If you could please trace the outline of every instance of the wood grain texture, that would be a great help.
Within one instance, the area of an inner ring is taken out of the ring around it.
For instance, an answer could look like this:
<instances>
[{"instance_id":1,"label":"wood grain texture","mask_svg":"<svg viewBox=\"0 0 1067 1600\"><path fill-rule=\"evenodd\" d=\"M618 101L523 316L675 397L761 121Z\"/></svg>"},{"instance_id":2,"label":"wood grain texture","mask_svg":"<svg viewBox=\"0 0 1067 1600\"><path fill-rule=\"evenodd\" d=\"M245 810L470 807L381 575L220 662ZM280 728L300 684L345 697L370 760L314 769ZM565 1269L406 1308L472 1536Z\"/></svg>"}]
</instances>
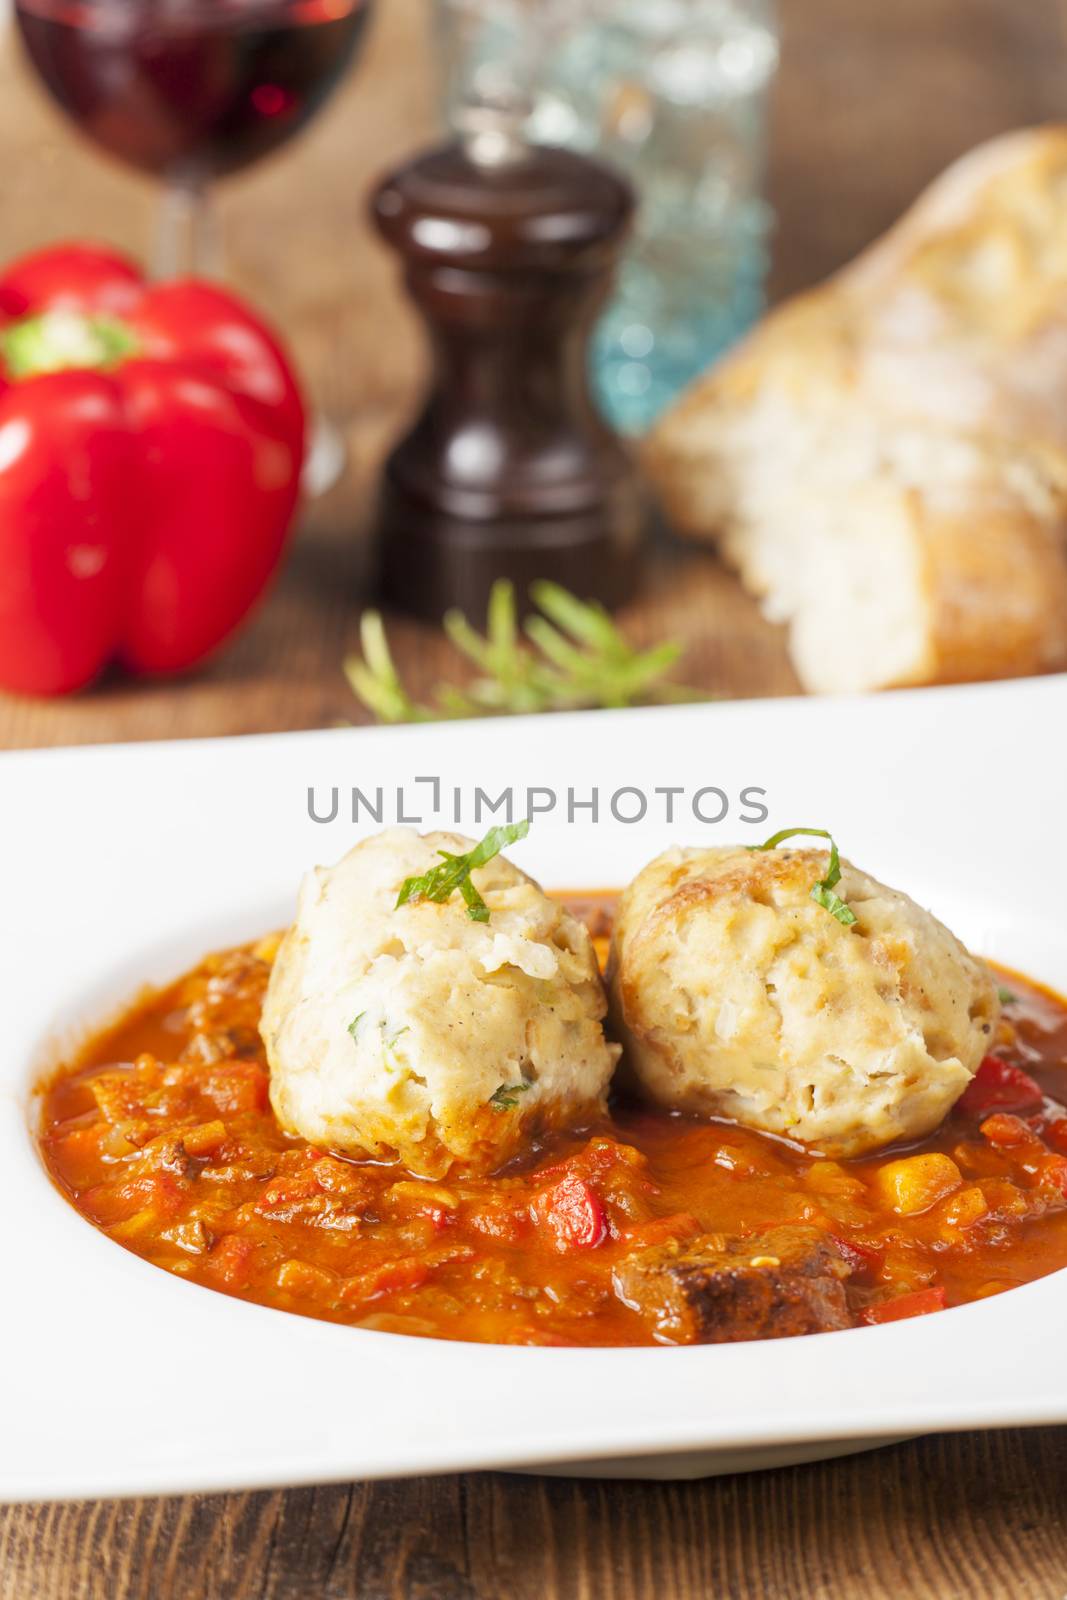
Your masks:
<instances>
[{"instance_id":1,"label":"wood grain texture","mask_svg":"<svg viewBox=\"0 0 1067 1600\"><path fill-rule=\"evenodd\" d=\"M420 344L388 259L364 219L366 193L376 175L431 135L434 97L421 0L391 0L381 5L362 66L307 136L263 168L222 189L221 205L233 281L286 327L315 401L341 428L349 447L349 470L331 495L306 511L284 574L238 641L193 678L176 683L131 683L116 676L77 699L50 703L0 696L0 748L303 728L364 719L343 678L339 663L356 642L360 609L367 600L365 534L372 511L376 467L411 406L420 370ZM899 0L893 7L856 7L853 0L783 0L783 65L776 96L770 191L779 215L772 290L784 294L826 273L879 233L941 167L975 142L1004 128L1062 114L1064 51L1059 13L1051 0L1018 7L1009 0ZM0 252L6 256L62 233L104 237L143 255L150 242L156 190L75 142L26 79L14 49L0 53L0 125L7 157L0 183ZM642 596L622 619L638 641L677 637L686 644L685 680L710 692L753 696L797 692L782 638L711 556L674 546L663 537ZM459 669L453 653L434 629L401 622L396 629L399 656L416 691Z\"/></svg>"},{"instance_id":2,"label":"wood grain texture","mask_svg":"<svg viewBox=\"0 0 1067 1600\"><path fill-rule=\"evenodd\" d=\"M687 1483L630 1483L562 1478L481 1475L256 1494L12 1509L0 1513L0 1600L332 1600L711 1600L901 1600L1062 1600L1067 1587L1067 1429L925 1439L837 1462Z\"/></svg>"},{"instance_id":3,"label":"wood grain texture","mask_svg":"<svg viewBox=\"0 0 1067 1600\"><path fill-rule=\"evenodd\" d=\"M5 1509L0 1514L0 1600L498 1600L900 1600L1063 1600L1067 1593L1067 1429L931 1438L839 1462L697 1483L634 1484L484 1475L247 1495ZM283 577L251 626L207 671L180 686L109 683L90 695L56 705L0 700L0 747L321 726L359 715L339 671L365 589L363 545L377 461L410 405L419 369L419 347L386 261L363 221L363 195L373 175L423 137L432 123L423 0L383 0L364 67L302 143L229 189L222 202L235 281L285 324L319 403L344 427L352 458L344 484L307 515ZM1067 65L1059 10L1052 0L866 0L783 0L784 62L777 98L771 189L780 217L773 285L779 294L816 279L878 233L940 167L975 142L1004 128L1063 114ZM61 233L97 234L143 252L148 242L153 189L76 146L24 81L9 50L0 57L0 248L5 256ZM626 625L641 639L674 633L689 641L688 681L729 693L766 694L796 689L780 639L711 558L662 549ZM417 692L453 663L434 632L407 623L396 628L397 655Z\"/></svg>"}]
</instances>

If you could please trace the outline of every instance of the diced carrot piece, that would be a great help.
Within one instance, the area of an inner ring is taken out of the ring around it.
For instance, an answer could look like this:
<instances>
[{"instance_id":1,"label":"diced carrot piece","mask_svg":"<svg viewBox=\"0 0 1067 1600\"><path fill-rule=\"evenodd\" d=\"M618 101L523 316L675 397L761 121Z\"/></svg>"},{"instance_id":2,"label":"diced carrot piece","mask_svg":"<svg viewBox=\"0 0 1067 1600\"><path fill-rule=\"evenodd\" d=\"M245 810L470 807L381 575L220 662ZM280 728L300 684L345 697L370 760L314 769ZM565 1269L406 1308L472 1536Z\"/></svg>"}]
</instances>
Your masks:
<instances>
[{"instance_id":1,"label":"diced carrot piece","mask_svg":"<svg viewBox=\"0 0 1067 1600\"><path fill-rule=\"evenodd\" d=\"M181 1130L179 1136L182 1144L189 1155L195 1157L203 1157L214 1153L226 1141L227 1131L223 1121L216 1119L193 1127Z\"/></svg>"},{"instance_id":2,"label":"diced carrot piece","mask_svg":"<svg viewBox=\"0 0 1067 1600\"><path fill-rule=\"evenodd\" d=\"M910 1215L924 1212L959 1186L962 1180L959 1168L947 1155L934 1151L907 1157L884 1164L873 1175L872 1186L879 1199L897 1214Z\"/></svg>"},{"instance_id":3,"label":"diced carrot piece","mask_svg":"<svg viewBox=\"0 0 1067 1600\"><path fill-rule=\"evenodd\" d=\"M944 1309L946 1304L946 1293L943 1287L937 1286L908 1293L868 1308L862 1314L862 1320L868 1324L883 1324L927 1314Z\"/></svg>"},{"instance_id":4,"label":"diced carrot piece","mask_svg":"<svg viewBox=\"0 0 1067 1600\"><path fill-rule=\"evenodd\" d=\"M961 1189L951 1196L943 1205L938 1216L949 1229L965 1229L988 1214L989 1208L987 1201L981 1189L976 1185L971 1184Z\"/></svg>"}]
</instances>

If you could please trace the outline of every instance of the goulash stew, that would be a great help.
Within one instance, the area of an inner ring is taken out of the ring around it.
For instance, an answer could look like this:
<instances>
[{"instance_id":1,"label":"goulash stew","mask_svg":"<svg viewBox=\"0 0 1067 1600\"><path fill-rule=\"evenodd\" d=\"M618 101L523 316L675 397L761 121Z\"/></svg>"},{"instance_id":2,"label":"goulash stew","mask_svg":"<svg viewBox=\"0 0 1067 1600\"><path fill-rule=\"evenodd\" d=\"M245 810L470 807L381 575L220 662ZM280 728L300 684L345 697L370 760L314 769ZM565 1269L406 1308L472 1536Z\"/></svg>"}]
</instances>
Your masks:
<instances>
[{"instance_id":1,"label":"goulash stew","mask_svg":"<svg viewBox=\"0 0 1067 1600\"><path fill-rule=\"evenodd\" d=\"M212 955L174 985L145 999L87 1046L43 1091L41 1149L55 1183L82 1215L123 1246L170 1273L262 1305L358 1327L450 1339L533 1345L589 1346L732 1341L854 1327L921 1315L999 1293L1067 1265L1067 1005L1019 979L1004 976L1003 1017L982 1067L941 1126L922 1141L851 1161L826 1159L783 1138L614 1099L607 1119L550 1138L491 1177L424 1181L387 1162L348 1159L283 1133L271 1112L259 1018L277 939ZM609 896L570 900L602 947L611 926Z\"/></svg>"}]
</instances>

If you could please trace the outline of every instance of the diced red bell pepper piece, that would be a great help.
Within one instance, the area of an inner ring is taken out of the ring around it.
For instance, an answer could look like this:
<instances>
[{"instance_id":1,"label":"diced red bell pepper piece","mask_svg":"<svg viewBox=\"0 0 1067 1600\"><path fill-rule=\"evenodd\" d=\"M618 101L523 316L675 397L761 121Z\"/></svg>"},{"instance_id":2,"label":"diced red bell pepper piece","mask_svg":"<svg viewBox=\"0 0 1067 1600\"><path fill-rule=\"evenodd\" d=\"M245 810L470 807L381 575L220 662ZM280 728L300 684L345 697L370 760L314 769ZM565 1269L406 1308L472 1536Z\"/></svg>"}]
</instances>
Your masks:
<instances>
[{"instance_id":1,"label":"diced red bell pepper piece","mask_svg":"<svg viewBox=\"0 0 1067 1600\"><path fill-rule=\"evenodd\" d=\"M284 1175L272 1181L265 1186L255 1204L255 1209L261 1213L285 1205L294 1204L321 1194L323 1189L314 1171L307 1171Z\"/></svg>"},{"instance_id":2,"label":"diced red bell pepper piece","mask_svg":"<svg viewBox=\"0 0 1067 1600\"><path fill-rule=\"evenodd\" d=\"M633 1146L605 1136L594 1136L578 1151L560 1160L546 1165L539 1170L539 1176L546 1179L573 1175L586 1179L598 1178L620 1167L642 1170L648 1166L648 1158Z\"/></svg>"},{"instance_id":3,"label":"diced red bell pepper piece","mask_svg":"<svg viewBox=\"0 0 1067 1600\"><path fill-rule=\"evenodd\" d=\"M1060 1114L1050 1118L1044 1125L1044 1136L1047 1143L1056 1150L1063 1154L1067 1155L1067 1115Z\"/></svg>"},{"instance_id":4,"label":"diced red bell pepper piece","mask_svg":"<svg viewBox=\"0 0 1067 1600\"><path fill-rule=\"evenodd\" d=\"M202 1091L224 1116L265 1111L268 1104L269 1079L265 1070L255 1062L233 1061L214 1069L205 1075L202 1084Z\"/></svg>"},{"instance_id":5,"label":"diced red bell pepper piece","mask_svg":"<svg viewBox=\"0 0 1067 1600\"><path fill-rule=\"evenodd\" d=\"M1043 1092L1039 1084L1021 1068L990 1054L982 1062L975 1076L957 1102L959 1109L972 1114L979 1114L999 1108L1018 1110L1039 1107L1043 1101Z\"/></svg>"},{"instance_id":6,"label":"diced red bell pepper piece","mask_svg":"<svg viewBox=\"0 0 1067 1600\"><path fill-rule=\"evenodd\" d=\"M340 1293L340 1299L345 1303L361 1303L375 1299L384 1294L406 1289L418 1288L428 1279L431 1269L428 1264L413 1258L396 1261L347 1279Z\"/></svg>"},{"instance_id":7,"label":"diced red bell pepper piece","mask_svg":"<svg viewBox=\"0 0 1067 1600\"><path fill-rule=\"evenodd\" d=\"M946 1304L946 1293L943 1287L937 1286L911 1292L868 1308L862 1313L862 1320L870 1325L884 1324L927 1314L944 1309Z\"/></svg>"},{"instance_id":8,"label":"diced red bell pepper piece","mask_svg":"<svg viewBox=\"0 0 1067 1600\"><path fill-rule=\"evenodd\" d=\"M880 1270L884 1259L883 1253L877 1249L845 1239L838 1235L830 1234L831 1241L854 1275L872 1277Z\"/></svg>"},{"instance_id":9,"label":"diced red bell pepper piece","mask_svg":"<svg viewBox=\"0 0 1067 1600\"><path fill-rule=\"evenodd\" d=\"M607 1235L606 1215L600 1199L587 1183L573 1174L568 1174L557 1185L537 1196L531 1203L531 1214L535 1224L549 1234L557 1250L563 1253L580 1248L591 1248L600 1244Z\"/></svg>"}]
</instances>

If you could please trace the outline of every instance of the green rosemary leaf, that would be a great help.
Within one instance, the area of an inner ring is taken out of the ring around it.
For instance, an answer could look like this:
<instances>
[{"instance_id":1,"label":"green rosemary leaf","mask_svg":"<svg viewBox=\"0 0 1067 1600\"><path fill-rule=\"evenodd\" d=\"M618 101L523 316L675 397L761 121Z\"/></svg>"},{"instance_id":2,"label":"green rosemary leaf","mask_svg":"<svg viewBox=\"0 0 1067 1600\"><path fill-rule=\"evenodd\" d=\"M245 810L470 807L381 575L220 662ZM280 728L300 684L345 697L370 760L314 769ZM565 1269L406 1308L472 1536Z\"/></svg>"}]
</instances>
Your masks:
<instances>
[{"instance_id":1,"label":"green rosemary leaf","mask_svg":"<svg viewBox=\"0 0 1067 1600\"><path fill-rule=\"evenodd\" d=\"M410 698L401 683L390 653L381 616L374 610L363 613L360 626L362 657L349 657L344 664L345 674L354 693L382 723L412 722L432 720L433 713Z\"/></svg>"},{"instance_id":2,"label":"green rosemary leaf","mask_svg":"<svg viewBox=\"0 0 1067 1600\"><path fill-rule=\"evenodd\" d=\"M448 612L443 625L446 636L460 654L477 669L478 677L461 687L444 682L435 690L432 707L418 703L407 693L391 658L380 613L367 611L361 621L362 654L345 660L345 671L352 690L372 714L381 722L419 722L433 719L518 714L709 698L663 680L682 655L682 645L671 640L645 650L634 649L601 605L581 601L556 584L545 581L531 585L531 593L542 614L528 617L520 629L514 586L500 579L490 593L485 636L479 633L459 610Z\"/></svg>"},{"instance_id":3,"label":"green rosemary leaf","mask_svg":"<svg viewBox=\"0 0 1067 1600\"><path fill-rule=\"evenodd\" d=\"M442 624L447 637L457 649L483 671L491 672L495 670L493 647L487 639L483 639L471 625L463 613L457 609L447 611Z\"/></svg>"},{"instance_id":4,"label":"green rosemary leaf","mask_svg":"<svg viewBox=\"0 0 1067 1600\"><path fill-rule=\"evenodd\" d=\"M629 646L605 609L597 602L582 602L561 586L545 579L531 585L531 595L539 609L549 618L574 638L596 650L625 657L629 652Z\"/></svg>"}]
</instances>

